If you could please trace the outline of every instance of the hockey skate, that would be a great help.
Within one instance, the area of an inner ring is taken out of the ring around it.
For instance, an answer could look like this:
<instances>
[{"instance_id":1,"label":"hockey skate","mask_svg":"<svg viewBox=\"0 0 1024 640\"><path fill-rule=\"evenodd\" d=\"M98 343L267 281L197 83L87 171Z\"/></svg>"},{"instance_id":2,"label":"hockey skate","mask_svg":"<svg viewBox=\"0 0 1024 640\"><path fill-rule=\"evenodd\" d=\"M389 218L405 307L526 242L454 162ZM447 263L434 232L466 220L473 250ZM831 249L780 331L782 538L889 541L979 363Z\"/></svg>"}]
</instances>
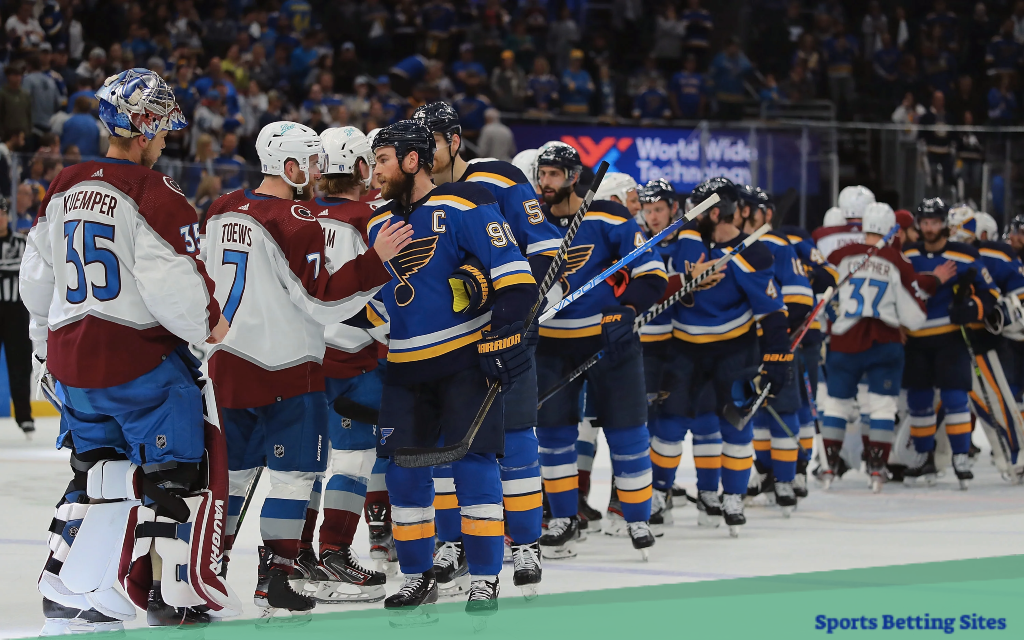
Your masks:
<instances>
[{"instance_id":1,"label":"hockey skate","mask_svg":"<svg viewBox=\"0 0 1024 640\"><path fill-rule=\"evenodd\" d=\"M370 559L375 561L377 570L383 572L388 576L393 576L398 572L397 554L392 534L392 523L386 519L390 505L379 503L374 503L366 506L365 511L368 520L370 551Z\"/></svg>"},{"instance_id":2,"label":"hockey skate","mask_svg":"<svg viewBox=\"0 0 1024 640\"><path fill-rule=\"evenodd\" d=\"M309 622L315 603L312 598L295 591L290 584L291 577L299 571L294 561L277 556L267 547L259 546L259 557L258 580L254 596L254 603L261 611L257 624L304 624ZM288 610L291 614L290 618L273 618L278 609Z\"/></svg>"},{"instance_id":3,"label":"hockey skate","mask_svg":"<svg viewBox=\"0 0 1024 640\"><path fill-rule=\"evenodd\" d=\"M706 527L719 527L722 520L722 505L717 491L698 491L698 496L696 504L698 511L698 525Z\"/></svg>"},{"instance_id":4,"label":"hockey skate","mask_svg":"<svg viewBox=\"0 0 1024 640\"><path fill-rule=\"evenodd\" d=\"M797 504L797 498L795 494L794 485L792 482L774 482L775 503L781 508L783 517L789 519Z\"/></svg>"},{"instance_id":5,"label":"hockey skate","mask_svg":"<svg viewBox=\"0 0 1024 640\"><path fill-rule=\"evenodd\" d=\"M529 544L519 545L513 545L512 549L514 572L513 579L514 585L520 588L524 597L528 601L538 597L538 586L541 582L542 576L541 550L538 542Z\"/></svg>"},{"instance_id":6,"label":"hockey skate","mask_svg":"<svg viewBox=\"0 0 1024 640\"><path fill-rule=\"evenodd\" d=\"M674 484L671 490L673 497L684 497L684 498L688 496L686 489L684 487Z\"/></svg>"},{"instance_id":7,"label":"hockey skate","mask_svg":"<svg viewBox=\"0 0 1024 640\"><path fill-rule=\"evenodd\" d=\"M173 607L164 601L158 585L154 582L154 587L149 592L147 604L147 624L152 627L202 625L209 624L211 620L209 615L189 607Z\"/></svg>"},{"instance_id":8,"label":"hockey skate","mask_svg":"<svg viewBox=\"0 0 1024 640\"><path fill-rule=\"evenodd\" d=\"M827 466L819 466L814 472L815 477L823 484L822 489L828 491L835 479L840 478L849 470L849 467L841 455L841 447L830 446L826 446L825 450Z\"/></svg>"},{"instance_id":9,"label":"hockey skate","mask_svg":"<svg viewBox=\"0 0 1024 640\"><path fill-rule=\"evenodd\" d=\"M31 441L36 428L34 421L29 420L18 423L19 428L21 429L27 440Z\"/></svg>"},{"instance_id":10,"label":"hockey skate","mask_svg":"<svg viewBox=\"0 0 1024 640\"><path fill-rule=\"evenodd\" d=\"M499 580L497 576L488 576L486 577L475 577L470 586L468 599L465 610L468 615L473 617L473 623L474 631L479 632L484 630L487 625L487 618L497 613L498 607Z\"/></svg>"},{"instance_id":11,"label":"hockey skate","mask_svg":"<svg viewBox=\"0 0 1024 640\"><path fill-rule=\"evenodd\" d=\"M604 520L603 529L603 533L616 537L624 537L628 536L626 522L622 514L620 502L613 481L611 494Z\"/></svg>"},{"instance_id":12,"label":"hockey skate","mask_svg":"<svg viewBox=\"0 0 1024 640\"><path fill-rule=\"evenodd\" d=\"M808 460L798 459L797 466L796 475L793 482L794 493L798 499L809 497L807 475Z\"/></svg>"},{"instance_id":13,"label":"hockey skate","mask_svg":"<svg viewBox=\"0 0 1024 640\"><path fill-rule=\"evenodd\" d=\"M957 478L959 482L960 489L966 491L970 480L974 478L973 472L971 470L975 461L966 453L952 454L952 465Z\"/></svg>"},{"instance_id":14,"label":"hockey skate","mask_svg":"<svg viewBox=\"0 0 1024 640\"><path fill-rule=\"evenodd\" d=\"M655 537L648 522L640 521L628 523L627 526L633 547L639 551L644 562L649 561L649 554L648 549L655 544Z\"/></svg>"},{"instance_id":15,"label":"hockey skate","mask_svg":"<svg viewBox=\"0 0 1024 640\"><path fill-rule=\"evenodd\" d=\"M43 597L43 612L46 619L45 623L39 634L41 636L49 636L79 634L106 631L123 631L123 621L107 616L93 609L85 610L69 607Z\"/></svg>"},{"instance_id":16,"label":"hockey skate","mask_svg":"<svg viewBox=\"0 0 1024 640\"><path fill-rule=\"evenodd\" d=\"M882 485L888 481L888 475L885 463L888 451L879 446L872 444L868 451L867 459L868 485L873 493L880 493L882 489Z\"/></svg>"},{"instance_id":17,"label":"hockey skate","mask_svg":"<svg viewBox=\"0 0 1024 640\"><path fill-rule=\"evenodd\" d=\"M597 510L590 506L587 501L586 496L581 492L578 499L578 515L582 528L584 521L586 524L586 530L591 533L601 532L602 528L602 514Z\"/></svg>"},{"instance_id":18,"label":"hockey skate","mask_svg":"<svg viewBox=\"0 0 1024 640\"><path fill-rule=\"evenodd\" d=\"M386 599L384 605L385 609L390 612L389 625L394 628L405 628L421 626L438 623L438 619L435 605L439 596L433 569L421 574L407 574L403 584L399 591Z\"/></svg>"},{"instance_id":19,"label":"hockey skate","mask_svg":"<svg viewBox=\"0 0 1024 640\"><path fill-rule=\"evenodd\" d=\"M301 543L298 554L295 560L295 568L298 570L289 578L292 584L292 588L301 593L308 587L315 592L317 585L317 568L319 561L311 546L307 543Z\"/></svg>"},{"instance_id":20,"label":"hockey skate","mask_svg":"<svg viewBox=\"0 0 1024 640\"><path fill-rule=\"evenodd\" d=\"M571 558L577 555L576 547L578 539L578 519L576 515L568 518L552 518L548 524L548 528L538 541L543 558L556 559Z\"/></svg>"},{"instance_id":21,"label":"hockey skate","mask_svg":"<svg viewBox=\"0 0 1024 640\"><path fill-rule=\"evenodd\" d=\"M466 556L462 541L441 542L435 551L433 561L433 572L438 586L439 596L444 597L452 597L464 592L469 588L470 580Z\"/></svg>"},{"instance_id":22,"label":"hockey skate","mask_svg":"<svg viewBox=\"0 0 1024 640\"><path fill-rule=\"evenodd\" d=\"M756 459L750 473L745 501L749 504L753 504L753 499L760 495L764 496L765 504L769 505L774 504L774 479L772 469L761 464Z\"/></svg>"},{"instance_id":23,"label":"hockey skate","mask_svg":"<svg viewBox=\"0 0 1024 640\"><path fill-rule=\"evenodd\" d=\"M663 527L674 523L672 511L673 507L673 497L671 491L665 491L654 489L652 493L651 511L650 524L657 538L664 534Z\"/></svg>"},{"instance_id":24,"label":"hockey skate","mask_svg":"<svg viewBox=\"0 0 1024 640\"><path fill-rule=\"evenodd\" d=\"M730 537L739 537L739 527L747 523L743 511L743 496L739 494L723 494L722 499L722 505L721 509L724 514L725 523L728 525Z\"/></svg>"},{"instance_id":25,"label":"hockey skate","mask_svg":"<svg viewBox=\"0 0 1024 640\"><path fill-rule=\"evenodd\" d=\"M928 486L935 486L937 479L937 471L934 459L934 450L926 453L915 452L907 455L914 455L913 464L908 466L904 473L904 485L913 486L919 478L923 478Z\"/></svg>"},{"instance_id":26,"label":"hockey skate","mask_svg":"<svg viewBox=\"0 0 1024 640\"><path fill-rule=\"evenodd\" d=\"M511 537L507 534L505 534L503 544L503 564L509 564L513 563L512 542Z\"/></svg>"},{"instance_id":27,"label":"hockey skate","mask_svg":"<svg viewBox=\"0 0 1024 640\"><path fill-rule=\"evenodd\" d=\"M386 575L382 572L369 570L361 565L357 556L350 545L343 545L337 549L329 548L323 550L314 575L318 585L314 597L318 603L330 604L360 602L377 602L385 598Z\"/></svg>"}]
</instances>

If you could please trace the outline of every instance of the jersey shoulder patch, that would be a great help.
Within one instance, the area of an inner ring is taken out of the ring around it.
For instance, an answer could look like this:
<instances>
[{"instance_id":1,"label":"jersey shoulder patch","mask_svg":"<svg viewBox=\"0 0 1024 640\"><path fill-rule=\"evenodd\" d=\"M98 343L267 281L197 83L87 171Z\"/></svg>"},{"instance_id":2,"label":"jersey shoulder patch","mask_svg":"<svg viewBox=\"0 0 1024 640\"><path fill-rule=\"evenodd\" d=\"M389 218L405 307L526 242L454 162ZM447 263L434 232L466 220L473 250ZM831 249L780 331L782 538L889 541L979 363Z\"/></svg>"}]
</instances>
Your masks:
<instances>
[{"instance_id":1,"label":"jersey shoulder patch","mask_svg":"<svg viewBox=\"0 0 1024 640\"><path fill-rule=\"evenodd\" d=\"M528 180L521 170L508 162L496 160L481 162L476 162L468 166L464 182L471 183L489 183L501 188L505 188L521 184L529 185Z\"/></svg>"},{"instance_id":2,"label":"jersey shoulder patch","mask_svg":"<svg viewBox=\"0 0 1024 640\"><path fill-rule=\"evenodd\" d=\"M459 183L447 183L436 188L430 192L427 202L424 206L433 206L440 203L446 204L462 211L489 204L497 204L497 201L491 191L478 184L461 182Z\"/></svg>"},{"instance_id":3,"label":"jersey shoulder patch","mask_svg":"<svg viewBox=\"0 0 1024 640\"><path fill-rule=\"evenodd\" d=\"M620 221L627 220L631 220L632 216L627 208L623 204L606 200L594 200L586 216L590 217L590 214L600 214L607 217L616 218Z\"/></svg>"},{"instance_id":4,"label":"jersey shoulder patch","mask_svg":"<svg viewBox=\"0 0 1024 640\"><path fill-rule=\"evenodd\" d=\"M789 238L777 231L770 231L762 236L760 240L780 246L790 246Z\"/></svg>"}]
</instances>

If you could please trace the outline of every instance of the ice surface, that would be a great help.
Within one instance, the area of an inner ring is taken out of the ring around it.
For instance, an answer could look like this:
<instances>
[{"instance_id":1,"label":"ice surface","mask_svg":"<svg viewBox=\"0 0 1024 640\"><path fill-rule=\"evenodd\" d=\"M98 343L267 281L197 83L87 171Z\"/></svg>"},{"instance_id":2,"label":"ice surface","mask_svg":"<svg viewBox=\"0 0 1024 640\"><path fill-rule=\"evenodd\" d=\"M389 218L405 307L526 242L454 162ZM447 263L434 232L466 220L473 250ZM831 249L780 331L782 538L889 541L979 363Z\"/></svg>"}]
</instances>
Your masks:
<instances>
[{"instance_id":1,"label":"ice surface","mask_svg":"<svg viewBox=\"0 0 1024 640\"><path fill-rule=\"evenodd\" d=\"M652 549L650 562L644 564L627 539L594 534L580 545L577 559L545 562L541 593L562 592L959 559L1024 553L1024 486L1008 486L989 462L988 445L980 431L974 439L984 449L975 468L976 481L963 493L950 472L933 488L908 488L895 484L886 485L880 495L870 494L864 474L852 471L825 493L812 480L810 497L802 501L790 520L784 520L777 507L748 507L748 522L737 539L731 539L726 528L706 529L696 527L696 508L676 500L675 523ZM0 581L0 638L35 635L42 626L41 599L34 585L47 553L45 539L54 506L71 477L66 454L53 449L58 427L57 418L37 420L38 429L30 443L11 419L0 419L0 556L6 580ZM251 597L256 582L256 548L259 542L258 512L269 485L264 478L235 547L230 570L231 583L246 607L245 617L257 616ZM600 443L594 472L591 505L601 509L607 504L611 472L605 442ZM693 493L695 477L688 443L678 481ZM520 591L512 585L510 565L502 571L502 597L520 597ZM318 606L316 612L382 607L378 604ZM361 524L355 548L367 563L366 527ZM389 594L398 589L400 576L388 583ZM145 625L144 613L128 627Z\"/></svg>"}]
</instances>

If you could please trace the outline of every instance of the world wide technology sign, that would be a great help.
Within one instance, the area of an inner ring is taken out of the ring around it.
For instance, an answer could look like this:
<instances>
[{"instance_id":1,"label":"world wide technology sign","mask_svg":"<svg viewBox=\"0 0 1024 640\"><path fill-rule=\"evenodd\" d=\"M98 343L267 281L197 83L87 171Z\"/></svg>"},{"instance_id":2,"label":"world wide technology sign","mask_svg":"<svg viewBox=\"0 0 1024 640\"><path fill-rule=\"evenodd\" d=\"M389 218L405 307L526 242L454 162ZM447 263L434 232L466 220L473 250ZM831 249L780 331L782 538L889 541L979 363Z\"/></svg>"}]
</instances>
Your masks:
<instances>
[{"instance_id":1,"label":"world wide technology sign","mask_svg":"<svg viewBox=\"0 0 1024 640\"><path fill-rule=\"evenodd\" d=\"M799 145L801 134L797 131L772 132L771 151L773 162L767 163L768 133L759 131L756 148L751 146L749 132L742 130L722 130L710 132L706 145L701 145L701 131L697 129L663 129L632 127L565 126L557 125L512 125L518 149L536 148L551 140L559 140L577 148L585 165L595 168L603 160L610 164L610 170L630 174L639 184L665 177L680 191L689 191L707 177L724 176L739 184L756 184L766 188L770 185L776 193L800 186ZM808 162L808 195L815 195L818 190L818 166L816 162ZM809 156L817 156L818 141L812 134ZM752 171L756 165L759 175L755 183ZM773 173L770 181L767 174L770 165Z\"/></svg>"}]
</instances>

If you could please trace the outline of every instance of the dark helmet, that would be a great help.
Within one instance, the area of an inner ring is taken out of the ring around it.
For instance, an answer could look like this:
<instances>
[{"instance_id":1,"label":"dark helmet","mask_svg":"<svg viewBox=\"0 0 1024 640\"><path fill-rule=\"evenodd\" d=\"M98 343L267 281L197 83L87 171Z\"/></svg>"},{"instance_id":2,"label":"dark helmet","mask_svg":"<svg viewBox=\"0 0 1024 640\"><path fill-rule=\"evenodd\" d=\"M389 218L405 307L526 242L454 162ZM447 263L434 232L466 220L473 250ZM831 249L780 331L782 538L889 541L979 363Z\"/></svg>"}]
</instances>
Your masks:
<instances>
[{"instance_id":1,"label":"dark helmet","mask_svg":"<svg viewBox=\"0 0 1024 640\"><path fill-rule=\"evenodd\" d=\"M916 220L928 218L941 220L944 224L947 219L949 211L949 206L940 198L927 198L921 201L916 210Z\"/></svg>"},{"instance_id":2,"label":"dark helmet","mask_svg":"<svg viewBox=\"0 0 1024 640\"><path fill-rule=\"evenodd\" d=\"M562 143L550 144L538 155L536 162L536 167L549 166L561 168L565 170L567 178L570 182L582 172L583 165L578 151L570 145Z\"/></svg>"},{"instance_id":3,"label":"dark helmet","mask_svg":"<svg viewBox=\"0 0 1024 640\"><path fill-rule=\"evenodd\" d=\"M774 203L769 193L759 187L755 187L755 194L757 198L757 206L764 210L770 209L774 211Z\"/></svg>"},{"instance_id":4,"label":"dark helmet","mask_svg":"<svg viewBox=\"0 0 1024 640\"><path fill-rule=\"evenodd\" d=\"M655 180L652 180L642 187L637 189L639 200L643 203L654 203L660 201L664 201L670 205L678 199L678 194L670 182L663 178Z\"/></svg>"},{"instance_id":5,"label":"dark helmet","mask_svg":"<svg viewBox=\"0 0 1024 640\"><path fill-rule=\"evenodd\" d=\"M372 148L374 154L379 148L388 147L394 147L397 159L401 163L409 151L417 151L420 165L428 168L432 167L436 146L433 134L420 122L413 120L402 120L381 129L373 139Z\"/></svg>"},{"instance_id":6,"label":"dark helmet","mask_svg":"<svg viewBox=\"0 0 1024 640\"><path fill-rule=\"evenodd\" d=\"M5 212L9 212L10 208L10 204L7 198L1 195L0 196L0 210Z\"/></svg>"},{"instance_id":7,"label":"dark helmet","mask_svg":"<svg viewBox=\"0 0 1024 640\"><path fill-rule=\"evenodd\" d=\"M437 101L417 108L413 113L412 119L423 124L433 133L442 133L447 141L451 142L453 134L461 135L462 131L458 114L452 106L442 101Z\"/></svg>"},{"instance_id":8,"label":"dark helmet","mask_svg":"<svg viewBox=\"0 0 1024 640\"><path fill-rule=\"evenodd\" d=\"M1010 236L1024 233L1024 214L1019 214L1012 219L1007 225L1002 236L1003 241L1009 241Z\"/></svg>"},{"instance_id":9,"label":"dark helmet","mask_svg":"<svg viewBox=\"0 0 1024 640\"><path fill-rule=\"evenodd\" d=\"M726 178L722 177L714 177L706 180L696 186L690 196L691 203L696 207L716 193L721 199L715 206L719 208L723 216L728 217L734 213L740 196L736 185Z\"/></svg>"}]
</instances>

